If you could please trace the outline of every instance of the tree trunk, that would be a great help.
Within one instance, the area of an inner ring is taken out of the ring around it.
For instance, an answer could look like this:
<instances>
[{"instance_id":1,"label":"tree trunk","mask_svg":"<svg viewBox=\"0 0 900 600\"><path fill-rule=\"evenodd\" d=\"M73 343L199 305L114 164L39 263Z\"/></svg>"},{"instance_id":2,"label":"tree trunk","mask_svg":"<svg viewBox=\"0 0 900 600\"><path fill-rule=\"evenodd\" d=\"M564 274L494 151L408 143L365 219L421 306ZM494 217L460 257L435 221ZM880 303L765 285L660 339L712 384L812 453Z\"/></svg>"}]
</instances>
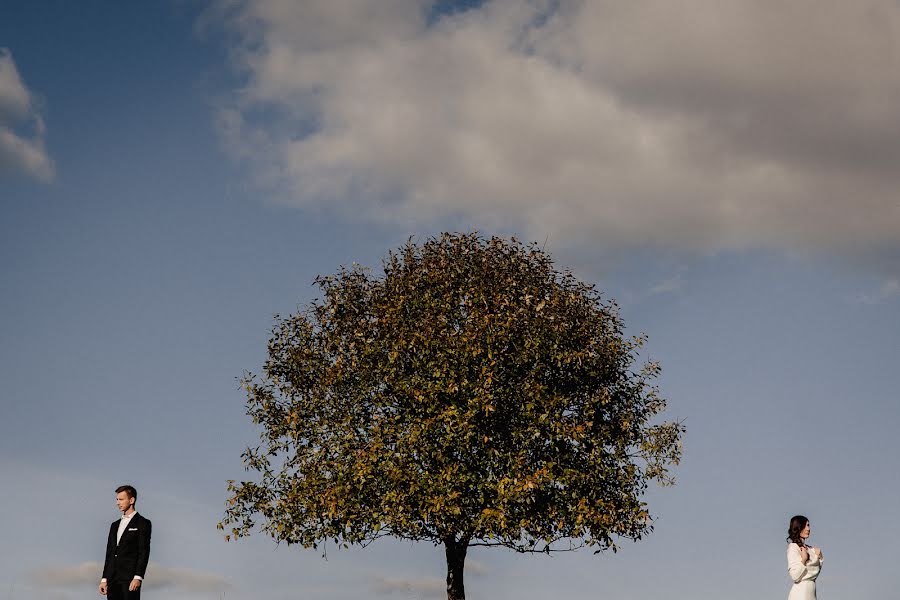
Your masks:
<instances>
[{"instance_id":1,"label":"tree trunk","mask_svg":"<svg viewBox=\"0 0 900 600\"><path fill-rule=\"evenodd\" d=\"M444 541L447 564L447 594L448 600L465 600L464 577L464 571L465 561L469 540L464 538L457 541L455 536L448 536Z\"/></svg>"}]
</instances>

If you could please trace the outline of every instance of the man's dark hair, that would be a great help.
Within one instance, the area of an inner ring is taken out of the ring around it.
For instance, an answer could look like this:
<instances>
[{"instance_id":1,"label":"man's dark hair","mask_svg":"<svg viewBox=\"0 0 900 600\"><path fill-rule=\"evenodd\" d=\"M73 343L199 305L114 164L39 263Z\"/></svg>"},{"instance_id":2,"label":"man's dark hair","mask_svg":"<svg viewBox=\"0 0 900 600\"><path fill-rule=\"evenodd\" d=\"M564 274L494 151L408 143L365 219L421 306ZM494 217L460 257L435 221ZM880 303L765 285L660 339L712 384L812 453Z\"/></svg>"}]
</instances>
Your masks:
<instances>
[{"instance_id":1,"label":"man's dark hair","mask_svg":"<svg viewBox=\"0 0 900 600\"><path fill-rule=\"evenodd\" d=\"M137 490L133 486L129 485L122 485L115 489L116 494L123 492L127 493L128 497L136 500L137 496Z\"/></svg>"}]
</instances>

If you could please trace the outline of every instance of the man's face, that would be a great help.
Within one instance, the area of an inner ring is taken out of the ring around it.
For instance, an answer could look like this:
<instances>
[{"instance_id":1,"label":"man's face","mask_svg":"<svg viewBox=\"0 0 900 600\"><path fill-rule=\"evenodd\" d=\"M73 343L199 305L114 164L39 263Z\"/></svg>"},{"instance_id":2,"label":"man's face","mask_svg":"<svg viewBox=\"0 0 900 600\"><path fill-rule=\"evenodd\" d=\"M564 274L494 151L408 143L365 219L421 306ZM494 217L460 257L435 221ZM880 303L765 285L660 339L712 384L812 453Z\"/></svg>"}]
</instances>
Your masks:
<instances>
[{"instance_id":1,"label":"man's face","mask_svg":"<svg viewBox=\"0 0 900 600\"><path fill-rule=\"evenodd\" d=\"M122 492L117 493L116 498L117 507L123 514L129 511L132 506L134 505L135 499L128 496L127 492Z\"/></svg>"}]
</instances>

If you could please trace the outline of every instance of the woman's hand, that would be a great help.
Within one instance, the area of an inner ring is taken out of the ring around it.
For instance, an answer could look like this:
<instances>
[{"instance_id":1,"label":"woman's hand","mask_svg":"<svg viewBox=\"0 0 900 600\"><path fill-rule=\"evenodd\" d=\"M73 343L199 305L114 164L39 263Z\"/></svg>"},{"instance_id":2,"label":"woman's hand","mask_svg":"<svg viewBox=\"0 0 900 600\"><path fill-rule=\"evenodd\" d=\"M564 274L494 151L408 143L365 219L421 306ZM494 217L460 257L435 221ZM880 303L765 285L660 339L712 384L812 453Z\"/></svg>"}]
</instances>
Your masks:
<instances>
[{"instance_id":1,"label":"woman's hand","mask_svg":"<svg viewBox=\"0 0 900 600\"><path fill-rule=\"evenodd\" d=\"M820 548L816 547L813 547L813 551L817 556L819 560L823 560L823 554Z\"/></svg>"},{"instance_id":2,"label":"woman's hand","mask_svg":"<svg viewBox=\"0 0 900 600\"><path fill-rule=\"evenodd\" d=\"M807 547L806 548L805 546L800 548L800 555L801 561L804 565L808 562L809 558L809 553Z\"/></svg>"}]
</instances>

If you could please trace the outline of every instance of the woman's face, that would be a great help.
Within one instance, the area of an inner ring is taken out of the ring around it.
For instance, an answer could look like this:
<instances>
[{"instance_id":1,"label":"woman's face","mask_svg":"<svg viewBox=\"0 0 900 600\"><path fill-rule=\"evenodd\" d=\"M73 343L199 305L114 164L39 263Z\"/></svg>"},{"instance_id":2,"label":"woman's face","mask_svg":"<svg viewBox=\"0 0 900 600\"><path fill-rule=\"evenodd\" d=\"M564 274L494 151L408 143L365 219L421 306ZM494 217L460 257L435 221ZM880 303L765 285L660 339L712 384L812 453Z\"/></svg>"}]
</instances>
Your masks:
<instances>
[{"instance_id":1,"label":"woman's face","mask_svg":"<svg viewBox=\"0 0 900 600\"><path fill-rule=\"evenodd\" d=\"M810 524L808 520L805 525L802 530L801 530L799 535L802 540L803 540L807 539L810 535Z\"/></svg>"}]
</instances>

